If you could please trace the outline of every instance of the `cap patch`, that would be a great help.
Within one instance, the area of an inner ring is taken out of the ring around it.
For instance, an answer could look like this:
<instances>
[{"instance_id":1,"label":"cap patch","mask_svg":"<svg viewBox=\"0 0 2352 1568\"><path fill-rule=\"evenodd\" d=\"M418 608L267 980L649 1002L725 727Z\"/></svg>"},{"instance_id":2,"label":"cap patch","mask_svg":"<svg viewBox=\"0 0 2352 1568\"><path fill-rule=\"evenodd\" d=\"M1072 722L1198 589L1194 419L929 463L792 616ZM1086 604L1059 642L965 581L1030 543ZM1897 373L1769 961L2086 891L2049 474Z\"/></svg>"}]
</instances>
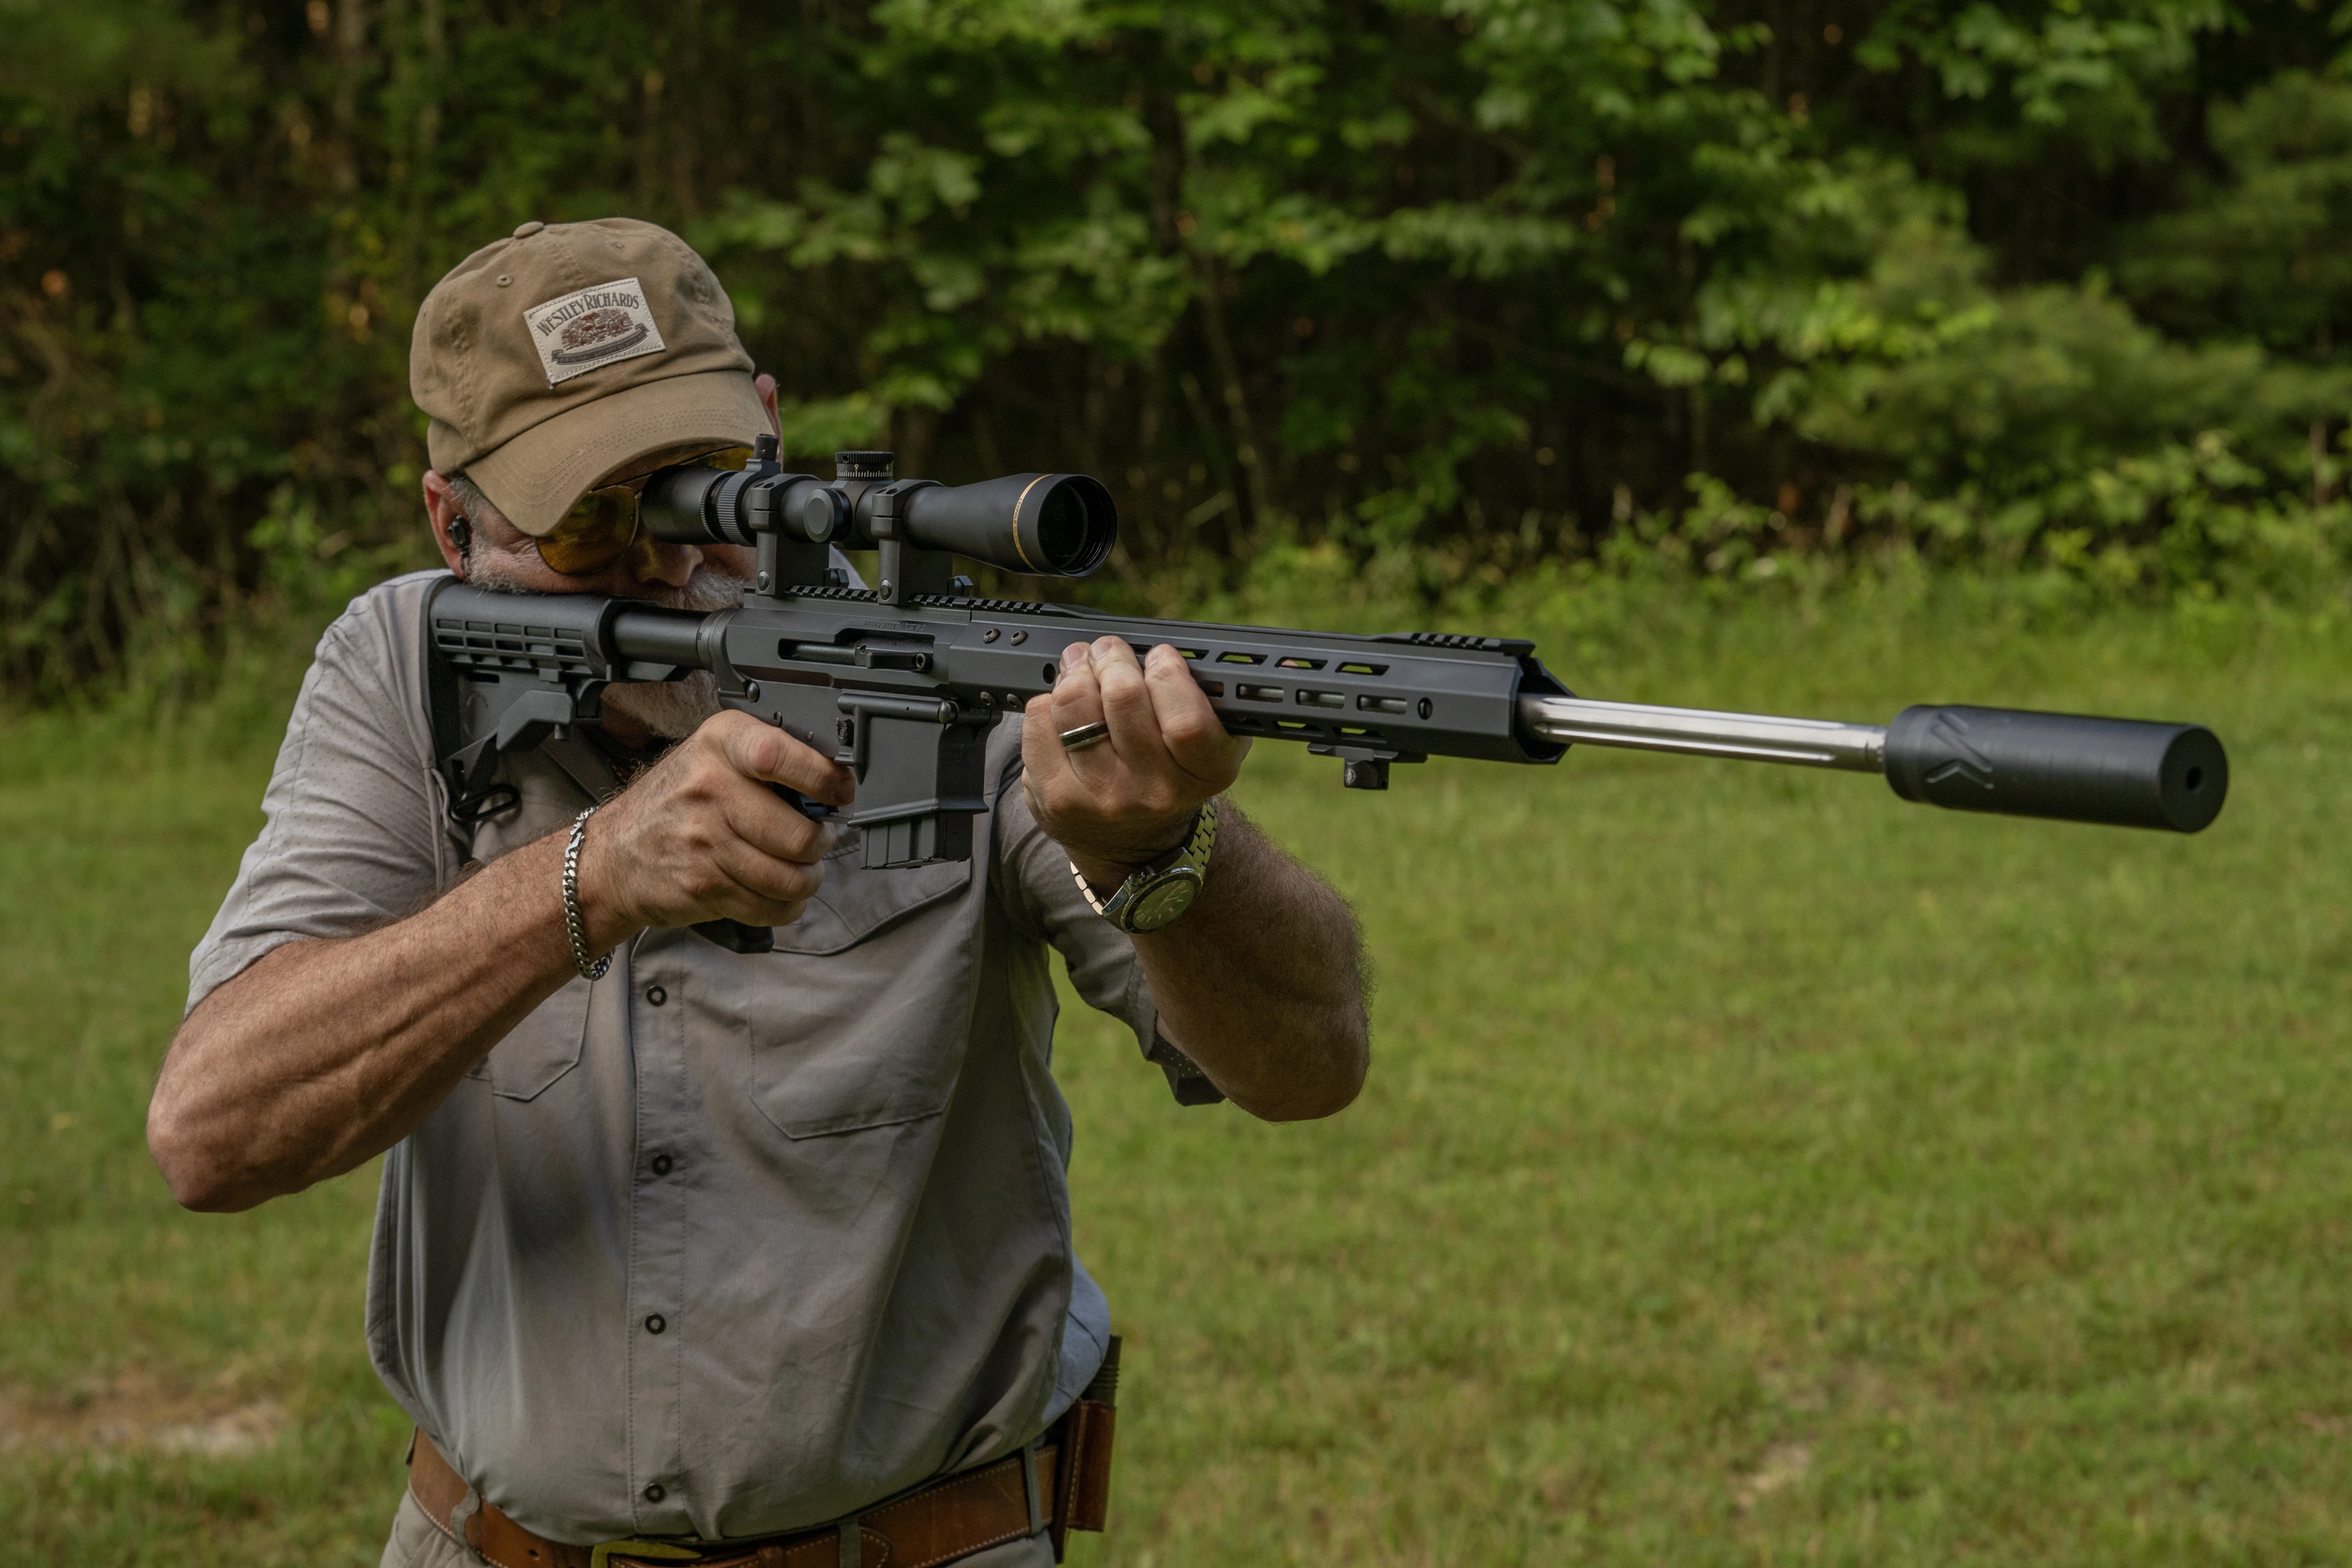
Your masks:
<instances>
[{"instance_id":1,"label":"cap patch","mask_svg":"<svg viewBox=\"0 0 2352 1568\"><path fill-rule=\"evenodd\" d=\"M631 278L587 288L543 303L523 311L551 387L600 366L662 351L667 347L646 301L638 279Z\"/></svg>"}]
</instances>

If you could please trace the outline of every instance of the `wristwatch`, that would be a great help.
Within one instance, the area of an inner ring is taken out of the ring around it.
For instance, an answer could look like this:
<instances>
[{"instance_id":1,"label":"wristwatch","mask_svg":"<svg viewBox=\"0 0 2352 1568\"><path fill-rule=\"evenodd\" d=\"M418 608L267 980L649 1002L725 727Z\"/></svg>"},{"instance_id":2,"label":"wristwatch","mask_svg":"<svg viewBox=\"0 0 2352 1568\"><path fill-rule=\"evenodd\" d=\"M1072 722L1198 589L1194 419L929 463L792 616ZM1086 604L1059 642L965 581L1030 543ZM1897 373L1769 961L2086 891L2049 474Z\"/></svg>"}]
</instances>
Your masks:
<instances>
[{"instance_id":1,"label":"wristwatch","mask_svg":"<svg viewBox=\"0 0 2352 1568\"><path fill-rule=\"evenodd\" d=\"M1182 846L1165 865L1156 868L1147 866L1132 873L1108 899L1099 898L1073 861L1070 868L1077 887L1093 910L1129 934L1144 934L1166 928L1190 910L1202 888L1216 834L1217 806L1213 798L1202 805Z\"/></svg>"}]
</instances>

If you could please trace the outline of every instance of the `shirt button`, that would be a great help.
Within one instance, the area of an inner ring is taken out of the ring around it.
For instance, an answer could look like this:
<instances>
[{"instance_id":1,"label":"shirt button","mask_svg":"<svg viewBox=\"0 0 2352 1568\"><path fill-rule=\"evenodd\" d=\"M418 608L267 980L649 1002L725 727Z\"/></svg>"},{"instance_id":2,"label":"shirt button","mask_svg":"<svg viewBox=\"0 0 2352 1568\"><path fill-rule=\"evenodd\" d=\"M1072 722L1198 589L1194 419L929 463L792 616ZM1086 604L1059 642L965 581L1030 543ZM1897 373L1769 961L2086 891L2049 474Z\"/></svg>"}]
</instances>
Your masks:
<instances>
[{"instance_id":1,"label":"shirt button","mask_svg":"<svg viewBox=\"0 0 2352 1568\"><path fill-rule=\"evenodd\" d=\"M648 1332L656 1335L663 1333L667 1328L666 1319L660 1314L648 1315L645 1321L645 1326Z\"/></svg>"},{"instance_id":2,"label":"shirt button","mask_svg":"<svg viewBox=\"0 0 2352 1568\"><path fill-rule=\"evenodd\" d=\"M654 1483L646 1488L643 1494L648 1502L658 1503L666 1497L666 1490L660 1483Z\"/></svg>"},{"instance_id":3,"label":"shirt button","mask_svg":"<svg viewBox=\"0 0 2352 1568\"><path fill-rule=\"evenodd\" d=\"M657 1007L663 1005L667 1000L667 992L662 986L656 984L648 987L645 994L646 999L649 1005Z\"/></svg>"},{"instance_id":4,"label":"shirt button","mask_svg":"<svg viewBox=\"0 0 2352 1568\"><path fill-rule=\"evenodd\" d=\"M650 1163L653 1173L658 1176L666 1176L673 1170L674 1164L672 1157L665 1152L655 1156Z\"/></svg>"}]
</instances>

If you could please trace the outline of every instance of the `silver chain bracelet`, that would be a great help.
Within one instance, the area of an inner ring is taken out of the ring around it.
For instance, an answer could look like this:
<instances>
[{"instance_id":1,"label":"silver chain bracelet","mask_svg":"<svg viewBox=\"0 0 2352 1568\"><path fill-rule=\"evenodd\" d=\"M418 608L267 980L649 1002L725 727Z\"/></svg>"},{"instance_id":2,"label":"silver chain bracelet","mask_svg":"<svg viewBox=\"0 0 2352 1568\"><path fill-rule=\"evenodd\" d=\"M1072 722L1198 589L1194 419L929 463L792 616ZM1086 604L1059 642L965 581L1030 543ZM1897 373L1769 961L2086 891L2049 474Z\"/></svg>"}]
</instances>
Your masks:
<instances>
[{"instance_id":1,"label":"silver chain bracelet","mask_svg":"<svg viewBox=\"0 0 2352 1568\"><path fill-rule=\"evenodd\" d=\"M605 976L612 961L609 952L591 963L587 952L584 921L578 900L578 868L586 822L598 807L593 805L580 813L572 823L564 857L562 887L563 909L572 959L580 974L592 983Z\"/></svg>"}]
</instances>

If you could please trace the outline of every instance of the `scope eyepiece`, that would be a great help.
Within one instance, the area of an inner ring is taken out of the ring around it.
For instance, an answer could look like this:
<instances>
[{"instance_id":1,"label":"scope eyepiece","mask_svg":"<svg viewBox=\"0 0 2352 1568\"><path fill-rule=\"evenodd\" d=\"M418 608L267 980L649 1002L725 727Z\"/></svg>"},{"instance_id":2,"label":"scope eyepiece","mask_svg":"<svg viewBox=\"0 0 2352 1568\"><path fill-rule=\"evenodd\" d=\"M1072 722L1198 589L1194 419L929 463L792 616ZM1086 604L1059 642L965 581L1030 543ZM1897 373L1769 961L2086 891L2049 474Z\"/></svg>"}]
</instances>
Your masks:
<instances>
[{"instance_id":1,"label":"scope eyepiece","mask_svg":"<svg viewBox=\"0 0 2352 1568\"><path fill-rule=\"evenodd\" d=\"M643 525L656 538L675 542L751 544L754 541L751 521L740 501L751 481L759 477L753 470L734 471L698 466L684 466L655 471L647 479L638 498Z\"/></svg>"}]
</instances>

